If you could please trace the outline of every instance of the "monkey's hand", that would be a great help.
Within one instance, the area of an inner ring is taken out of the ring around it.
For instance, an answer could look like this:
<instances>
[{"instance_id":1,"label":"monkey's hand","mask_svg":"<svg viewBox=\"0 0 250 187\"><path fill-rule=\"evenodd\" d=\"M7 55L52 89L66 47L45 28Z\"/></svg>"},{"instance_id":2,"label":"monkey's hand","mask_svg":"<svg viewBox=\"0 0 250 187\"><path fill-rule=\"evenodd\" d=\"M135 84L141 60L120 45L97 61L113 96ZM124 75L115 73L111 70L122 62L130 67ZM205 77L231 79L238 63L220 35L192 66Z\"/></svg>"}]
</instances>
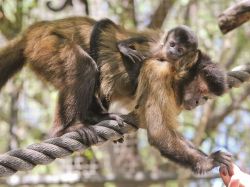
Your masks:
<instances>
[{"instance_id":1,"label":"monkey's hand","mask_svg":"<svg viewBox=\"0 0 250 187\"><path fill-rule=\"evenodd\" d=\"M215 167L219 166L223 166L223 165L227 167L229 170L232 166L233 160L232 154L225 152L219 151L218 151L211 153L209 156L209 158L213 160L213 163Z\"/></svg>"},{"instance_id":2,"label":"monkey's hand","mask_svg":"<svg viewBox=\"0 0 250 187\"><path fill-rule=\"evenodd\" d=\"M203 161L197 163L197 167L196 169L197 173L203 173L207 171L211 170L216 167L219 166L225 166L227 168L228 172L231 172L232 168L233 159L231 154L226 152L219 151L215 151L217 152L214 152L209 155L208 156L207 162Z\"/></svg>"},{"instance_id":3,"label":"monkey's hand","mask_svg":"<svg viewBox=\"0 0 250 187\"><path fill-rule=\"evenodd\" d=\"M145 58L145 56L139 52L136 48L136 43L141 43L147 41L142 38L138 37L139 38L131 38L126 40L120 41L118 43L118 48L121 53L126 57L128 58L134 63L143 61Z\"/></svg>"},{"instance_id":4,"label":"monkey's hand","mask_svg":"<svg viewBox=\"0 0 250 187\"><path fill-rule=\"evenodd\" d=\"M109 113L108 116L108 117L110 120L114 120L117 121L118 125L122 127L123 125L124 127L125 120L118 114L113 113Z\"/></svg>"}]
</instances>

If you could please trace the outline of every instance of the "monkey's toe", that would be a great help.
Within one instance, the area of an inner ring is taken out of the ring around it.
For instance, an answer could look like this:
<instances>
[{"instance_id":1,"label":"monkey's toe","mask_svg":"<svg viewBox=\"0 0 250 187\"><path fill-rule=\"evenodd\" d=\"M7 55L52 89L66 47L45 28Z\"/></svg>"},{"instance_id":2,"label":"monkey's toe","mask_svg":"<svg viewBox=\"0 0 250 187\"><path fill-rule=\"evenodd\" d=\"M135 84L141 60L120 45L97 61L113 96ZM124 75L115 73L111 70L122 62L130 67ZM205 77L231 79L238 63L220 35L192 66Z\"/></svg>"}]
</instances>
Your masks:
<instances>
[{"instance_id":1,"label":"monkey's toe","mask_svg":"<svg viewBox=\"0 0 250 187\"><path fill-rule=\"evenodd\" d=\"M110 114L109 117L114 120L117 121L118 125L121 127L123 127L125 123L123 118L117 114Z\"/></svg>"},{"instance_id":2,"label":"monkey's toe","mask_svg":"<svg viewBox=\"0 0 250 187\"><path fill-rule=\"evenodd\" d=\"M124 137L121 138L117 140L112 141L115 143L123 143L124 141Z\"/></svg>"}]
</instances>

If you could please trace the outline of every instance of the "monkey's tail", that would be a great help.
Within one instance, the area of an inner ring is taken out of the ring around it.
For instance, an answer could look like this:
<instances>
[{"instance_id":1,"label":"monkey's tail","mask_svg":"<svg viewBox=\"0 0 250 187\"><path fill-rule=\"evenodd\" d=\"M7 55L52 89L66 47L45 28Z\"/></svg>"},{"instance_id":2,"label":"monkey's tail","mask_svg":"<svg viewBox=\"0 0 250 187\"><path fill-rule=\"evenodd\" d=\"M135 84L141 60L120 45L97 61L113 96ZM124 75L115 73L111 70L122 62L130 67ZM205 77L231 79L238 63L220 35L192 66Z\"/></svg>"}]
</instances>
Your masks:
<instances>
[{"instance_id":1,"label":"monkey's tail","mask_svg":"<svg viewBox=\"0 0 250 187\"><path fill-rule=\"evenodd\" d=\"M1 49L0 50L0 90L11 77L20 70L21 70L25 63L25 60L23 52L24 48L23 42L23 38L21 37L17 37L8 43L7 46L6 46Z\"/></svg>"}]
</instances>

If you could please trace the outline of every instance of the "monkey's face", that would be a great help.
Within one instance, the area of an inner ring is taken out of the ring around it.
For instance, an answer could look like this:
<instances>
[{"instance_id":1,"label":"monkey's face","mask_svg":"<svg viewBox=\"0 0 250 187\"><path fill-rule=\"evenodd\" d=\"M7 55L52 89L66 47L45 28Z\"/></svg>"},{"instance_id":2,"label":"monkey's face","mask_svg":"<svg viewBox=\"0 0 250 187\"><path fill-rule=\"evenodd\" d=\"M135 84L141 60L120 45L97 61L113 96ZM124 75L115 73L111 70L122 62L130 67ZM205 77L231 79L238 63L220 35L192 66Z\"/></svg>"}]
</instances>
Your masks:
<instances>
[{"instance_id":1,"label":"monkey's face","mask_svg":"<svg viewBox=\"0 0 250 187\"><path fill-rule=\"evenodd\" d=\"M169 62L175 62L180 58L187 54L188 52L193 51L197 49L198 42L196 37L192 31L186 27L182 26L174 28L170 31L169 32L166 38L164 45L166 55Z\"/></svg>"},{"instance_id":2,"label":"monkey's face","mask_svg":"<svg viewBox=\"0 0 250 187\"><path fill-rule=\"evenodd\" d=\"M211 91L210 93L209 88L206 81L199 75L195 77L194 80L184 86L183 100L183 108L186 110L191 110L200 105L203 105L209 99L213 98L215 96Z\"/></svg>"},{"instance_id":3,"label":"monkey's face","mask_svg":"<svg viewBox=\"0 0 250 187\"><path fill-rule=\"evenodd\" d=\"M186 46L182 43L181 43L178 41L171 35L173 35L172 33L166 43L166 52L167 58L170 62L174 62L178 60L180 58L187 53L188 50L187 50Z\"/></svg>"}]
</instances>

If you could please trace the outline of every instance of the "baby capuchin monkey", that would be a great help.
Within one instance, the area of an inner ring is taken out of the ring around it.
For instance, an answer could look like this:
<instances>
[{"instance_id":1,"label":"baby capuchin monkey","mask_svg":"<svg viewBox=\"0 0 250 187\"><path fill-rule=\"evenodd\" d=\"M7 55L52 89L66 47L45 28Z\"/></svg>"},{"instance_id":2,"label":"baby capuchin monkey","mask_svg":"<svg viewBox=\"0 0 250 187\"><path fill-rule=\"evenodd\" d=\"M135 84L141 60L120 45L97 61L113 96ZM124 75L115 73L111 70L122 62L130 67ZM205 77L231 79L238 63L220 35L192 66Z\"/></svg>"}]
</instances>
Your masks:
<instances>
[{"instance_id":1,"label":"baby capuchin monkey","mask_svg":"<svg viewBox=\"0 0 250 187\"><path fill-rule=\"evenodd\" d=\"M130 38L126 40L119 42L118 43L118 47L120 51L123 55L128 57L133 63L135 63L144 59L148 57L153 58L157 58L160 60L175 64L175 63L179 61L177 68L184 67L184 64L179 64L180 63L179 59L184 56L188 53L192 51L196 51L198 46L198 41L197 37L193 31L188 27L184 25L182 25L174 28L165 33L160 41L152 51L151 53L143 54L138 51L138 48L141 46L138 44L143 44L143 42L148 42L145 38L141 37ZM181 63L186 63L182 61L181 61Z\"/></svg>"},{"instance_id":2,"label":"baby capuchin monkey","mask_svg":"<svg viewBox=\"0 0 250 187\"><path fill-rule=\"evenodd\" d=\"M198 45L198 41L197 37L193 31L188 27L184 25L183 25L176 27L168 31L166 37L164 38L163 36L162 48L163 48L161 52L166 54L166 60L171 63L175 63L176 62L182 57L191 51L193 51L197 50Z\"/></svg>"}]
</instances>

